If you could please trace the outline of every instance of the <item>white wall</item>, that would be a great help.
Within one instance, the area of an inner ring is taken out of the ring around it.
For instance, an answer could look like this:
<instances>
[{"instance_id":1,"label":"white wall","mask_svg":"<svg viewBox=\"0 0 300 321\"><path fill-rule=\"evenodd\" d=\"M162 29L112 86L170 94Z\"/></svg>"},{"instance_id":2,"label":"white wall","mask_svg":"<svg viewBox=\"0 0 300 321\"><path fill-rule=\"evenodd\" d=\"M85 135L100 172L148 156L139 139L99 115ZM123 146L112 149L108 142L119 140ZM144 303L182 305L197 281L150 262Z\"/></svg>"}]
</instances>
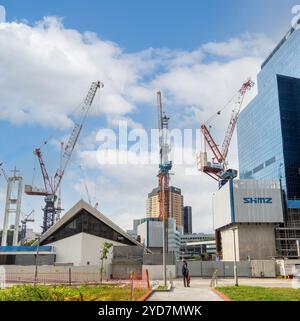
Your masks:
<instances>
[{"instance_id":1,"label":"white wall","mask_svg":"<svg viewBox=\"0 0 300 321\"><path fill-rule=\"evenodd\" d=\"M75 265L81 265L82 245L82 233L77 234L55 242L50 244L48 244L54 246L54 249L56 253L56 262L59 263L72 263Z\"/></svg>"},{"instance_id":2,"label":"white wall","mask_svg":"<svg viewBox=\"0 0 300 321\"><path fill-rule=\"evenodd\" d=\"M124 244L99 237L85 233L80 233L55 242L48 245L53 245L56 252L57 257L56 262L63 263L72 263L76 266L86 266L88 261L91 266L100 266L100 252L105 242L113 243L113 245L124 246ZM112 253L113 247L111 247L108 258L105 262L105 270L110 274L110 268L112 257Z\"/></svg>"},{"instance_id":3,"label":"white wall","mask_svg":"<svg viewBox=\"0 0 300 321\"><path fill-rule=\"evenodd\" d=\"M245 222L276 223L283 222L283 212L282 207L280 185L278 180L233 180L235 222ZM267 199L271 199L271 203L259 203L259 202ZM249 199L247 204L246 198Z\"/></svg>"},{"instance_id":4,"label":"white wall","mask_svg":"<svg viewBox=\"0 0 300 321\"><path fill-rule=\"evenodd\" d=\"M162 280L163 278L163 265L143 265L143 275L146 270L147 269L149 273L149 277L151 281L158 280ZM170 273L171 271L171 275L172 279L176 278L177 277L176 270L176 265L168 265L166 266L167 270L167 278L169 281Z\"/></svg>"},{"instance_id":5,"label":"white wall","mask_svg":"<svg viewBox=\"0 0 300 321\"><path fill-rule=\"evenodd\" d=\"M236 223L278 223L283 222L283 213L282 206L280 185L278 180L233 180L233 196L234 222L231 217L231 201L230 184L229 182L213 195L213 224L215 230L235 222ZM267 199L271 199L271 203L263 202Z\"/></svg>"},{"instance_id":6,"label":"white wall","mask_svg":"<svg viewBox=\"0 0 300 321\"><path fill-rule=\"evenodd\" d=\"M257 224L252 223L248 224L237 224L238 229L235 231L236 247L236 256L238 261L247 260L249 256L251 260L269 260L276 255L274 225L272 224ZM231 228L227 228L229 229L221 230L221 236L223 257L223 261L234 261L234 253L233 232Z\"/></svg>"},{"instance_id":7,"label":"white wall","mask_svg":"<svg viewBox=\"0 0 300 321\"><path fill-rule=\"evenodd\" d=\"M213 227L214 229L218 229L231 223L231 211L230 198L230 194L229 183L228 183L215 193L213 195L212 205L213 215Z\"/></svg>"}]
</instances>

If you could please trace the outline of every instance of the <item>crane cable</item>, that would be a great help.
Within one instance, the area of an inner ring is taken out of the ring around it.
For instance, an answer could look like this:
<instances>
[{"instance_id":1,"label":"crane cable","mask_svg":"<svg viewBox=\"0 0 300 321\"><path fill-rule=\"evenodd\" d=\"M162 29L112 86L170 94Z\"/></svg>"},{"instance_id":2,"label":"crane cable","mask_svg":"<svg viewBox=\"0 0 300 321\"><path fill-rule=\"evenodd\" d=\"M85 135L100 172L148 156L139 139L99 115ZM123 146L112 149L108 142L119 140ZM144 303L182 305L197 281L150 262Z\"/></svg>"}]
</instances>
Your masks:
<instances>
[{"instance_id":1,"label":"crane cable","mask_svg":"<svg viewBox=\"0 0 300 321\"><path fill-rule=\"evenodd\" d=\"M227 103L219 110L215 113L209 118L204 122L204 124L208 124L209 127L211 127L213 126L209 124L213 121L211 120L213 120L223 112L223 110L224 110L233 102L237 95L238 95L239 91L237 91Z\"/></svg>"}]
</instances>

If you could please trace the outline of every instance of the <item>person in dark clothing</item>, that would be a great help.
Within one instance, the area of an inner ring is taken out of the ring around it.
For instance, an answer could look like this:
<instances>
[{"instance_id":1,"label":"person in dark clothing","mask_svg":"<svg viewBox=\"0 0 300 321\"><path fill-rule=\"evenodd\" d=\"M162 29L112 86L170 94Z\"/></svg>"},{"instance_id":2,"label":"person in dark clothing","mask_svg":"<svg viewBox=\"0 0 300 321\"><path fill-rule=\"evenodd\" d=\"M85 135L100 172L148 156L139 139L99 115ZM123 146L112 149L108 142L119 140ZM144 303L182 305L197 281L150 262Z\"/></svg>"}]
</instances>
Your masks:
<instances>
[{"instance_id":1,"label":"person in dark clothing","mask_svg":"<svg viewBox=\"0 0 300 321\"><path fill-rule=\"evenodd\" d=\"M188 286L189 288L189 272L188 265L186 260L183 260L182 271L184 286L184 287Z\"/></svg>"}]
</instances>

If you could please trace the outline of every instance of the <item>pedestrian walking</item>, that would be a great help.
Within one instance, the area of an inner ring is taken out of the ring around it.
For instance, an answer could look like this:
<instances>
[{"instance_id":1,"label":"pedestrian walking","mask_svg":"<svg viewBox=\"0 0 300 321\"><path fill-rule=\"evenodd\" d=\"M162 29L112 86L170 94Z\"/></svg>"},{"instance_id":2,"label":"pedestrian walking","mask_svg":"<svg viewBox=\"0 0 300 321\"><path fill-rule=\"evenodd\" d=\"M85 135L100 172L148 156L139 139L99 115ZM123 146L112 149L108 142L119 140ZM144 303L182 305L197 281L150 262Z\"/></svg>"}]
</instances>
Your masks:
<instances>
[{"instance_id":1,"label":"pedestrian walking","mask_svg":"<svg viewBox=\"0 0 300 321\"><path fill-rule=\"evenodd\" d=\"M188 265L186 260L183 260L182 271L183 279L184 287L189 287L190 282L189 280L190 276L189 278L189 272Z\"/></svg>"}]
</instances>

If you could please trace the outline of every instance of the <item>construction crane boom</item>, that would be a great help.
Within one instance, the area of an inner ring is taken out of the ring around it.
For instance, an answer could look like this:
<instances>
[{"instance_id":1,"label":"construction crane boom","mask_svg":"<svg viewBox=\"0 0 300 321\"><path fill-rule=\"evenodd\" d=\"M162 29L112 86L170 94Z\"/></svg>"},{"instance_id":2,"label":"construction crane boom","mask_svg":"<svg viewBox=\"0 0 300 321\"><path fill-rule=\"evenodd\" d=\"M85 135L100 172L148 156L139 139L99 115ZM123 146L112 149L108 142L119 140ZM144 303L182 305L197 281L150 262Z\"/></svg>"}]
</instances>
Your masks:
<instances>
[{"instance_id":1,"label":"construction crane boom","mask_svg":"<svg viewBox=\"0 0 300 321\"><path fill-rule=\"evenodd\" d=\"M38 159L42 174L44 184L45 188L45 196L48 195L52 194L54 193L48 173L46 168L45 163L42 156L41 150L42 149L38 148L34 150L34 155L36 155Z\"/></svg>"},{"instance_id":2,"label":"construction crane boom","mask_svg":"<svg viewBox=\"0 0 300 321\"><path fill-rule=\"evenodd\" d=\"M33 209L29 214L25 215L23 215L23 219L21 221L21 229L20 238L21 244L24 244L26 236L27 230L27 223L29 222L33 222L35 221L33 215L35 211Z\"/></svg>"},{"instance_id":3,"label":"construction crane boom","mask_svg":"<svg viewBox=\"0 0 300 321\"><path fill-rule=\"evenodd\" d=\"M0 168L4 178L8 184L8 177L6 172L2 166L3 164L3 162L0 163Z\"/></svg>"},{"instance_id":4,"label":"construction crane boom","mask_svg":"<svg viewBox=\"0 0 300 321\"><path fill-rule=\"evenodd\" d=\"M250 79L246 81L245 81L240 89L238 93L238 97L235 103L235 106L232 112L231 118L228 126L222 146L222 153L223 159L224 161L227 157L228 152L230 143L234 132L239 115L244 98L247 91L251 89L254 85L254 82Z\"/></svg>"},{"instance_id":5,"label":"construction crane boom","mask_svg":"<svg viewBox=\"0 0 300 321\"><path fill-rule=\"evenodd\" d=\"M97 81L92 83L88 93L81 106L81 122L75 124L73 130L69 139L63 151L62 161L62 165L60 169L58 169L55 175L54 180L54 194L58 191L63 176L75 146L77 142L85 120L90 109L95 96L98 89L104 87L103 82Z\"/></svg>"},{"instance_id":6,"label":"construction crane boom","mask_svg":"<svg viewBox=\"0 0 300 321\"><path fill-rule=\"evenodd\" d=\"M206 142L207 142L214 155L216 160L220 163L224 161L224 159L223 155L220 151L217 144L215 142L209 131L206 126L206 125L203 124L201 127L201 130Z\"/></svg>"}]
</instances>

